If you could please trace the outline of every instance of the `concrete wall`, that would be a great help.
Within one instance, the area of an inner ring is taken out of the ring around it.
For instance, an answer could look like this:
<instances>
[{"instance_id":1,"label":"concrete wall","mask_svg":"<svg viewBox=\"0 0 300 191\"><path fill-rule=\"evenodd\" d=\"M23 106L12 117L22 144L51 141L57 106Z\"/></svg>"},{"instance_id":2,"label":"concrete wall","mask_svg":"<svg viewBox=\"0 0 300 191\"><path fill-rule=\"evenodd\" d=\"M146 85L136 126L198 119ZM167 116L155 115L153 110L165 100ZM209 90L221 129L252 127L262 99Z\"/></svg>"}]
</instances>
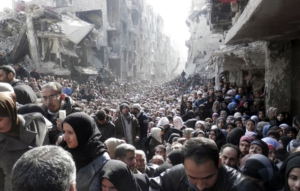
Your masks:
<instances>
[{"instance_id":1,"label":"concrete wall","mask_svg":"<svg viewBox=\"0 0 300 191\"><path fill-rule=\"evenodd\" d=\"M291 96L292 101L291 108L292 115L300 115L300 63L299 65L300 57L300 40L294 40L296 41L292 41L292 83L291 92L292 98Z\"/></svg>"}]
</instances>

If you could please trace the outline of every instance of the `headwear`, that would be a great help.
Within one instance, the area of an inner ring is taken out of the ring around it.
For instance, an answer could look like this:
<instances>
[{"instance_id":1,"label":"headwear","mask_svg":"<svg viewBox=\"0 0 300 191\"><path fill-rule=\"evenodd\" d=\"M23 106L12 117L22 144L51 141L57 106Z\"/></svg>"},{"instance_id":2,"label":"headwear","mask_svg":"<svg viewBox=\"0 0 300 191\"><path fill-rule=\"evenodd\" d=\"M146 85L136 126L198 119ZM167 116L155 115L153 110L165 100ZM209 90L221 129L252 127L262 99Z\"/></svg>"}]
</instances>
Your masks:
<instances>
[{"instance_id":1,"label":"headwear","mask_svg":"<svg viewBox=\"0 0 300 191\"><path fill-rule=\"evenodd\" d=\"M177 137L180 138L180 135L176 133L172 133L168 139L168 143L171 144L173 143L173 138Z\"/></svg>"},{"instance_id":2,"label":"headwear","mask_svg":"<svg viewBox=\"0 0 300 191\"><path fill-rule=\"evenodd\" d=\"M299 164L300 158L300 152L296 152L292 154L284 161L284 162L281 167L279 172L280 176L280 178L282 186L284 185L284 191L290 191L290 189L288 183L288 176L290 172L293 168L300 168L300 162Z\"/></svg>"},{"instance_id":3,"label":"headwear","mask_svg":"<svg viewBox=\"0 0 300 191\"><path fill-rule=\"evenodd\" d=\"M264 183L264 186L266 190L277 190L275 189L276 181L276 177L278 170L278 169L267 157L260 154L253 154L247 159L245 164L243 168L241 170L244 175L260 180Z\"/></svg>"},{"instance_id":4,"label":"headwear","mask_svg":"<svg viewBox=\"0 0 300 191\"><path fill-rule=\"evenodd\" d=\"M211 129L210 132L213 131L214 131L216 137L216 141L215 141L217 146L218 146L219 151L220 149L226 142L226 138L221 130L222 129L215 128L217 129Z\"/></svg>"},{"instance_id":5,"label":"headwear","mask_svg":"<svg viewBox=\"0 0 300 191\"><path fill-rule=\"evenodd\" d=\"M186 121L185 124L186 127L194 129L195 127L195 125L197 121L196 119L190 119Z\"/></svg>"},{"instance_id":6,"label":"headwear","mask_svg":"<svg viewBox=\"0 0 300 191\"><path fill-rule=\"evenodd\" d=\"M270 144L267 144L270 151L272 149L276 150L274 146Z\"/></svg>"},{"instance_id":7,"label":"headwear","mask_svg":"<svg viewBox=\"0 0 300 191\"><path fill-rule=\"evenodd\" d=\"M241 117L243 118L241 119L245 119L247 122L250 118L251 121L250 116L246 115L245 115ZM256 124L255 121L251 120L255 123L253 124Z\"/></svg>"},{"instance_id":8,"label":"headwear","mask_svg":"<svg viewBox=\"0 0 300 191\"><path fill-rule=\"evenodd\" d=\"M138 104L134 104L133 103L132 108L138 109L137 110L141 111L142 109L140 105L141 104L136 103Z\"/></svg>"},{"instance_id":9,"label":"headwear","mask_svg":"<svg viewBox=\"0 0 300 191\"><path fill-rule=\"evenodd\" d=\"M287 149L287 152L291 153L292 152L298 147L300 146L300 140L294 139L291 141L290 141L286 149Z\"/></svg>"},{"instance_id":10,"label":"headwear","mask_svg":"<svg viewBox=\"0 0 300 191\"><path fill-rule=\"evenodd\" d=\"M289 127L289 125L285 123L283 123L278 127L282 128L283 127L287 127L285 128Z\"/></svg>"},{"instance_id":11,"label":"headwear","mask_svg":"<svg viewBox=\"0 0 300 191\"><path fill-rule=\"evenodd\" d=\"M257 125L257 129L260 129L258 130L263 131L264 127L265 126L269 124L268 122L260 121L262 122L258 122Z\"/></svg>"},{"instance_id":12,"label":"headwear","mask_svg":"<svg viewBox=\"0 0 300 191\"><path fill-rule=\"evenodd\" d=\"M289 132L293 132L296 136L298 133L296 129L297 128L292 127L288 127L285 129L285 132L286 136Z\"/></svg>"},{"instance_id":13,"label":"headwear","mask_svg":"<svg viewBox=\"0 0 300 191\"><path fill-rule=\"evenodd\" d=\"M263 128L263 137L267 137L267 134L271 126L272 125L265 125Z\"/></svg>"},{"instance_id":14,"label":"headwear","mask_svg":"<svg viewBox=\"0 0 300 191\"><path fill-rule=\"evenodd\" d=\"M66 118L63 122L62 126L63 128L65 123L69 124L73 129L77 137L78 145L76 148L71 149L67 147L65 149L71 153L74 159L76 166L77 171L84 167L107 151L104 144L100 140L101 134L96 125L94 121L90 116L85 113L81 112L77 112L70 115L66 117Z\"/></svg>"},{"instance_id":15,"label":"headwear","mask_svg":"<svg viewBox=\"0 0 300 191\"><path fill-rule=\"evenodd\" d=\"M9 131L5 133L3 133L12 137L19 138L20 130L19 126L19 122L16 105L15 99L16 101L16 96L14 93L8 92L1 92L0 95L0 117L9 117L11 120L12 125Z\"/></svg>"},{"instance_id":16,"label":"headwear","mask_svg":"<svg viewBox=\"0 0 300 191\"><path fill-rule=\"evenodd\" d=\"M167 117L163 117L161 118L160 119L158 123L157 122L157 127L162 126L169 125L169 121Z\"/></svg>"},{"instance_id":17,"label":"headwear","mask_svg":"<svg viewBox=\"0 0 300 191\"><path fill-rule=\"evenodd\" d=\"M242 116L243 115L239 112L237 112L234 114L234 118L241 118Z\"/></svg>"},{"instance_id":18,"label":"headwear","mask_svg":"<svg viewBox=\"0 0 300 191\"><path fill-rule=\"evenodd\" d=\"M197 129L199 130L197 130L192 133L194 138L197 137L198 137L199 134L203 134L204 136L205 137L206 137L206 133L204 131Z\"/></svg>"},{"instance_id":19,"label":"headwear","mask_svg":"<svg viewBox=\"0 0 300 191\"><path fill-rule=\"evenodd\" d=\"M176 116L175 118L174 116L173 122L176 121L178 122L178 125L176 126L174 125L175 128L180 130L183 126L184 125L181 117Z\"/></svg>"},{"instance_id":20,"label":"headwear","mask_svg":"<svg viewBox=\"0 0 300 191\"><path fill-rule=\"evenodd\" d=\"M140 191L140 189L133 174L127 165L123 162L116 160L109 160L109 161L105 163L103 167L100 171L100 176L99 174L100 180L100 184L104 178L108 179L114 186L118 191Z\"/></svg>"},{"instance_id":21,"label":"headwear","mask_svg":"<svg viewBox=\"0 0 300 191\"><path fill-rule=\"evenodd\" d=\"M255 140L249 145L257 145L261 147L262 149L262 154L267 157L268 157L269 150L267 145L264 141L260 140Z\"/></svg>"},{"instance_id":22,"label":"headwear","mask_svg":"<svg viewBox=\"0 0 300 191\"><path fill-rule=\"evenodd\" d=\"M198 91L197 94L198 95L202 95L203 94L202 91Z\"/></svg>"},{"instance_id":23,"label":"headwear","mask_svg":"<svg viewBox=\"0 0 300 191\"><path fill-rule=\"evenodd\" d=\"M218 113L214 113L213 112L212 117L219 117L219 114Z\"/></svg>"},{"instance_id":24,"label":"headwear","mask_svg":"<svg viewBox=\"0 0 300 191\"><path fill-rule=\"evenodd\" d=\"M125 140L114 138L110 138L105 141L105 146L106 146L109 153L111 159L112 159L116 158L114 156L115 150L117 146L122 144L125 143L126 143Z\"/></svg>"},{"instance_id":25,"label":"headwear","mask_svg":"<svg viewBox=\"0 0 300 191\"><path fill-rule=\"evenodd\" d=\"M239 143L243 142L244 141L248 142L250 145L253 141L253 138L245 135L241 137Z\"/></svg>"},{"instance_id":26,"label":"headwear","mask_svg":"<svg viewBox=\"0 0 300 191\"><path fill-rule=\"evenodd\" d=\"M277 158L282 161L286 161L284 160L289 156L289 152L287 152L287 148L289 144L293 139L290 137L286 136L282 136L281 138L280 136L280 140L283 146L283 148L278 149L277 154Z\"/></svg>"},{"instance_id":27,"label":"headwear","mask_svg":"<svg viewBox=\"0 0 300 191\"><path fill-rule=\"evenodd\" d=\"M168 155L169 160L170 160L172 165L174 166L182 163L182 154L181 150L176 149L176 150L171 151Z\"/></svg>"},{"instance_id":28,"label":"headwear","mask_svg":"<svg viewBox=\"0 0 300 191\"><path fill-rule=\"evenodd\" d=\"M235 99L239 100L240 101L243 99L241 97L238 93L235 97Z\"/></svg>"},{"instance_id":29,"label":"headwear","mask_svg":"<svg viewBox=\"0 0 300 191\"><path fill-rule=\"evenodd\" d=\"M229 132L226 139L228 144L229 143L230 143L237 146L239 145L239 141L240 139L244 134L244 133L243 129L239 128L237 128L233 129L230 133Z\"/></svg>"},{"instance_id":30,"label":"headwear","mask_svg":"<svg viewBox=\"0 0 300 191\"><path fill-rule=\"evenodd\" d=\"M162 143L161 134L161 129L156 127L152 127L154 128L151 128L151 132L152 138L153 138L159 142Z\"/></svg>"},{"instance_id":31,"label":"headwear","mask_svg":"<svg viewBox=\"0 0 300 191\"><path fill-rule=\"evenodd\" d=\"M246 132L245 135L252 138L253 135L255 135L256 137L257 133L255 132Z\"/></svg>"},{"instance_id":32,"label":"headwear","mask_svg":"<svg viewBox=\"0 0 300 191\"><path fill-rule=\"evenodd\" d=\"M120 105L120 110L121 110L125 107L127 107L129 110L129 103L127 102L122 102Z\"/></svg>"},{"instance_id":33,"label":"headwear","mask_svg":"<svg viewBox=\"0 0 300 191\"><path fill-rule=\"evenodd\" d=\"M230 112L236 108L237 108L237 104L233 102L231 102L228 106L228 108Z\"/></svg>"}]
</instances>

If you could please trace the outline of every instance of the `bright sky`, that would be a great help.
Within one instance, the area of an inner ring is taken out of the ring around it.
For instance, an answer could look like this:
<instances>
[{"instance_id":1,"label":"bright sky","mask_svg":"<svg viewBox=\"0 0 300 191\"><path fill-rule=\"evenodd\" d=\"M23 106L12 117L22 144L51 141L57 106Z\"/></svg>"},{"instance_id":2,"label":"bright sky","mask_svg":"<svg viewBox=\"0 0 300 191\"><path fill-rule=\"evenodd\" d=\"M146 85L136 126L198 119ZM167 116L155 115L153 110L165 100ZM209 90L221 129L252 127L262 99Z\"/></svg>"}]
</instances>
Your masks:
<instances>
[{"instance_id":1,"label":"bright sky","mask_svg":"<svg viewBox=\"0 0 300 191\"><path fill-rule=\"evenodd\" d=\"M3 8L8 7L8 8L12 8L12 1L10 0L2 0L2 2L0 4L0 11L4 10L3 9Z\"/></svg>"},{"instance_id":2,"label":"bright sky","mask_svg":"<svg viewBox=\"0 0 300 191\"><path fill-rule=\"evenodd\" d=\"M185 41L189 39L190 35L188 28L188 27L185 22L188 17L188 15L191 5L191 1L187 0L147 0L148 3L153 6L154 10L162 16L164 20L166 34L170 35L172 40L176 42L177 45L181 51L181 55L184 55L186 58L188 49L185 45ZM184 62L186 61L185 59Z\"/></svg>"}]
</instances>

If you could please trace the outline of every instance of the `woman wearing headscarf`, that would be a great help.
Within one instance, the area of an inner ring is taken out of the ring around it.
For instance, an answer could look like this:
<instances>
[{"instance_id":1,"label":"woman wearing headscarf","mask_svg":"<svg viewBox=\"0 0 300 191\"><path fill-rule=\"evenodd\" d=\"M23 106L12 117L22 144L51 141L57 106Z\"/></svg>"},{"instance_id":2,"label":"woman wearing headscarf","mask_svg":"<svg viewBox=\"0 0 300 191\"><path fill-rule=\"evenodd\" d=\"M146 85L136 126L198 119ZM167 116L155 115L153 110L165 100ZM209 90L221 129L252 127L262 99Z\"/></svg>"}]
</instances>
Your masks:
<instances>
[{"instance_id":1,"label":"woman wearing headscarf","mask_svg":"<svg viewBox=\"0 0 300 191\"><path fill-rule=\"evenodd\" d=\"M204 120L203 121L208 117L211 115L206 111L205 106L206 105L200 104L198 109L195 113L196 116L199 116L200 120Z\"/></svg>"},{"instance_id":2,"label":"woman wearing headscarf","mask_svg":"<svg viewBox=\"0 0 300 191\"><path fill-rule=\"evenodd\" d=\"M298 191L300 188L299 184L300 178L300 162L299 164L300 158L300 152L297 152L292 154L285 160L280 169L279 174L281 182L281 189L283 186L284 190L285 191Z\"/></svg>"},{"instance_id":3,"label":"woman wearing headscarf","mask_svg":"<svg viewBox=\"0 0 300 191\"><path fill-rule=\"evenodd\" d=\"M241 169L242 174L243 174L248 177L255 180L256 183L265 191L272 191L276 190L276 177L278 170L278 169L266 156L259 154L253 154L246 160L245 164Z\"/></svg>"},{"instance_id":4,"label":"woman wearing headscarf","mask_svg":"<svg viewBox=\"0 0 300 191\"><path fill-rule=\"evenodd\" d=\"M220 115L220 106L218 101L215 101L213 104L212 108L209 110L210 114L217 113Z\"/></svg>"},{"instance_id":5,"label":"woman wearing headscarf","mask_svg":"<svg viewBox=\"0 0 300 191\"><path fill-rule=\"evenodd\" d=\"M220 117L222 117L226 119L228 114L227 113L225 110L222 110L220 113Z\"/></svg>"},{"instance_id":6,"label":"woman wearing headscarf","mask_svg":"<svg viewBox=\"0 0 300 191\"><path fill-rule=\"evenodd\" d=\"M242 154L242 158L243 157L249 154L250 146L253 141L252 137L250 137L246 135L242 136L239 140L239 150L240 150Z\"/></svg>"},{"instance_id":7,"label":"woman wearing headscarf","mask_svg":"<svg viewBox=\"0 0 300 191\"><path fill-rule=\"evenodd\" d=\"M197 130L193 132L192 135L193 138L200 137L207 137L206 133L204 131L200 130Z\"/></svg>"},{"instance_id":8,"label":"woman wearing headscarf","mask_svg":"<svg viewBox=\"0 0 300 191\"><path fill-rule=\"evenodd\" d=\"M107 162L106 162L103 167L100 171L98 180L101 186L101 187L100 191L106 191L110 190L119 191L141 191L140 187L139 187L135 177L127 165L123 162L115 160L111 160Z\"/></svg>"},{"instance_id":9,"label":"woman wearing headscarf","mask_svg":"<svg viewBox=\"0 0 300 191\"><path fill-rule=\"evenodd\" d=\"M260 140L253 140L255 141L251 142L249 152L249 154L261 154L267 157L268 157L269 151L268 146L264 141Z\"/></svg>"},{"instance_id":10,"label":"woman wearing headscarf","mask_svg":"<svg viewBox=\"0 0 300 191\"><path fill-rule=\"evenodd\" d=\"M162 144L162 140L161 136L162 134L162 130L163 129L159 128L156 127L151 129L151 135L152 137L149 144L148 153L149 153L148 156L149 159L153 159L152 158L155 154L155 147Z\"/></svg>"},{"instance_id":11,"label":"woman wearing headscarf","mask_svg":"<svg viewBox=\"0 0 300 191\"><path fill-rule=\"evenodd\" d=\"M239 128L237 128L233 129L230 133L229 132L226 139L227 143L234 144L232 145L239 146L239 142L240 138L244 135L244 131L243 130Z\"/></svg>"},{"instance_id":12,"label":"woman wearing headscarf","mask_svg":"<svg viewBox=\"0 0 300 191\"><path fill-rule=\"evenodd\" d=\"M224 129L226 122L225 118L221 117L220 117L216 120L216 124L219 129Z\"/></svg>"},{"instance_id":13,"label":"woman wearing headscarf","mask_svg":"<svg viewBox=\"0 0 300 191\"><path fill-rule=\"evenodd\" d=\"M243 103L243 104L239 110L239 112L243 115L245 115L247 113L251 113L250 106L249 107L249 103L250 102L246 101L244 102Z\"/></svg>"},{"instance_id":14,"label":"woman wearing headscarf","mask_svg":"<svg viewBox=\"0 0 300 191\"><path fill-rule=\"evenodd\" d=\"M256 125L255 121L254 121L250 119L246 121L246 131L249 132L255 132Z\"/></svg>"},{"instance_id":15,"label":"woman wearing headscarf","mask_svg":"<svg viewBox=\"0 0 300 191\"><path fill-rule=\"evenodd\" d=\"M195 125L194 130L199 130L206 131L206 129L207 129L204 121L197 121Z\"/></svg>"},{"instance_id":16,"label":"woman wearing headscarf","mask_svg":"<svg viewBox=\"0 0 300 191\"><path fill-rule=\"evenodd\" d=\"M226 123L224 127L224 128L229 134L235 127L236 129L236 125L233 123Z\"/></svg>"},{"instance_id":17,"label":"woman wearing headscarf","mask_svg":"<svg viewBox=\"0 0 300 191\"><path fill-rule=\"evenodd\" d=\"M181 117L176 116L176 117L173 118L173 120L174 128L180 130L182 129L184 125Z\"/></svg>"},{"instance_id":18,"label":"woman wearing headscarf","mask_svg":"<svg viewBox=\"0 0 300 191\"><path fill-rule=\"evenodd\" d=\"M294 139L295 139L298 133L299 132L295 129L297 128L291 127L287 127L289 128L285 128L285 135L293 138Z\"/></svg>"},{"instance_id":19,"label":"woman wearing headscarf","mask_svg":"<svg viewBox=\"0 0 300 191\"><path fill-rule=\"evenodd\" d=\"M114 138L110 138L108 139L107 139L104 143L108 151L110 158L113 159L115 158L114 155L116 147L122 144L126 143L125 140Z\"/></svg>"},{"instance_id":20,"label":"woman wearing headscarf","mask_svg":"<svg viewBox=\"0 0 300 191\"><path fill-rule=\"evenodd\" d=\"M229 114L227 115L234 115L235 111L236 113L237 104L235 102L231 102L228 106Z\"/></svg>"},{"instance_id":21,"label":"woman wearing headscarf","mask_svg":"<svg viewBox=\"0 0 300 191\"><path fill-rule=\"evenodd\" d=\"M215 128L217 129L211 129L209 135L209 139L213 140L216 144L220 152L222 146L225 144L226 144L226 139L221 129Z\"/></svg>"},{"instance_id":22,"label":"woman wearing headscarf","mask_svg":"<svg viewBox=\"0 0 300 191\"><path fill-rule=\"evenodd\" d=\"M22 115L17 115L16 99L16 95L12 93L8 92L1 92L0 95L0 161L0 171L2 171L5 177L0 176L0 190L11 191L12 187L10 179L13 166L18 159L27 151L32 148L49 144L48 128L46 124L45 118L39 113L30 113Z\"/></svg>"},{"instance_id":23,"label":"woman wearing headscarf","mask_svg":"<svg viewBox=\"0 0 300 191\"><path fill-rule=\"evenodd\" d=\"M270 121L270 124L275 126L279 126L283 123L285 123L284 113L283 112L279 112L279 114L278 112L276 118Z\"/></svg>"},{"instance_id":24,"label":"woman wearing headscarf","mask_svg":"<svg viewBox=\"0 0 300 191\"><path fill-rule=\"evenodd\" d=\"M98 178L95 174L101 167L104 163L111 159L110 158L105 146L100 140L101 134L96 125L93 119L87 114L82 112L70 114L63 122L62 125L64 133L64 140L68 146L64 148L72 154L76 167L77 171L76 180L76 186L78 191L85 191L95 187L99 186Z\"/></svg>"},{"instance_id":25,"label":"woman wearing headscarf","mask_svg":"<svg viewBox=\"0 0 300 191\"><path fill-rule=\"evenodd\" d=\"M285 161L285 160L289 155L288 151L287 153L287 148L289 144L293 139L290 137L286 136L282 136L281 138L280 136L279 142L281 145L281 146L277 151L277 158L281 161Z\"/></svg>"}]
</instances>

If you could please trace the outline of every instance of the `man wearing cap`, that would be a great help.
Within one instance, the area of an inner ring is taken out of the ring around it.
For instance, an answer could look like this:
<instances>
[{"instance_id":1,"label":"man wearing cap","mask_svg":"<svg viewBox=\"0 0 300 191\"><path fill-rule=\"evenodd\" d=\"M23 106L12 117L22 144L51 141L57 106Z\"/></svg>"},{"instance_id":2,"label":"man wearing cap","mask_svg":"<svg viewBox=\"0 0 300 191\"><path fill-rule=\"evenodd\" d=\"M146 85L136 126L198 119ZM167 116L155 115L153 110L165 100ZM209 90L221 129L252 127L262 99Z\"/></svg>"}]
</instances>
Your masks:
<instances>
[{"instance_id":1,"label":"man wearing cap","mask_svg":"<svg viewBox=\"0 0 300 191\"><path fill-rule=\"evenodd\" d=\"M116 130L116 138L122 139L126 141L126 143L130 144L136 147L137 148L139 148L140 130L139 124L135 116L129 113L129 104L128 102L124 102L120 104L120 113L121 113L120 117L116 120L115 124Z\"/></svg>"},{"instance_id":2,"label":"man wearing cap","mask_svg":"<svg viewBox=\"0 0 300 191\"><path fill-rule=\"evenodd\" d=\"M147 140L147 134L149 119L145 112L143 112L141 107L140 104L137 103L132 105L133 110L132 113L134 114L138 121L140 128L140 146L143 151L146 152L146 149L145 144Z\"/></svg>"},{"instance_id":3,"label":"man wearing cap","mask_svg":"<svg viewBox=\"0 0 300 191\"><path fill-rule=\"evenodd\" d=\"M199 107L199 105L204 104L206 100L202 98L202 93L203 95L202 91L199 90L197 93L198 98L194 101L193 105L195 105L198 109Z\"/></svg>"},{"instance_id":4,"label":"man wearing cap","mask_svg":"<svg viewBox=\"0 0 300 191\"><path fill-rule=\"evenodd\" d=\"M37 97L35 93L30 86L28 86L19 81L15 79L16 75L15 69L10 66L6 65L2 66L0 66L0 82L10 83L13 88L17 97L17 102L24 105L27 104L31 103L35 103L37 99Z\"/></svg>"}]
</instances>

